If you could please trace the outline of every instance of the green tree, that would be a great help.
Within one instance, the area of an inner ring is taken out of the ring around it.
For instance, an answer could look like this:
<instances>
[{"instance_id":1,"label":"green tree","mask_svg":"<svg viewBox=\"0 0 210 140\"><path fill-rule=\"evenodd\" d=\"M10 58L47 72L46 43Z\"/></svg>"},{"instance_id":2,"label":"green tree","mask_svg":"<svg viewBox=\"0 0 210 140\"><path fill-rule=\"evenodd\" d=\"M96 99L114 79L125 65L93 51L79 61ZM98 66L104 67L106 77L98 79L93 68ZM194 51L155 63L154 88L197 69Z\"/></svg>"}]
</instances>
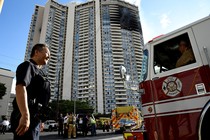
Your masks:
<instances>
[{"instance_id":1,"label":"green tree","mask_svg":"<svg viewBox=\"0 0 210 140\"><path fill-rule=\"evenodd\" d=\"M61 113L65 115L67 113L74 112L74 105L74 101L66 100L60 100L59 102L55 101L50 102L49 105L51 107L52 111L50 115L52 118L50 119L57 119L57 118L60 112ZM75 102L76 104L76 111L77 115L79 113L93 113L93 109L87 102L77 101Z\"/></svg>"},{"instance_id":2,"label":"green tree","mask_svg":"<svg viewBox=\"0 0 210 140\"><path fill-rule=\"evenodd\" d=\"M2 99L2 98L6 93L6 89L5 84L1 83L0 83L0 99Z\"/></svg>"}]
</instances>

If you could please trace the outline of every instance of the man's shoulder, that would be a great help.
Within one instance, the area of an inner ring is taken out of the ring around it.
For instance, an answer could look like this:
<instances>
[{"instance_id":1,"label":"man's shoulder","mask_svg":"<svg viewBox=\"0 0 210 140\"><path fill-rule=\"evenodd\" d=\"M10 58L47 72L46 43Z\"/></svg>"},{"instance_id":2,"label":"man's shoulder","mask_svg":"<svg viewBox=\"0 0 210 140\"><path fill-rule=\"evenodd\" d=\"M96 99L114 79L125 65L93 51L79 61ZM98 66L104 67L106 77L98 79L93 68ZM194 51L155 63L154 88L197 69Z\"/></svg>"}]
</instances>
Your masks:
<instances>
[{"instance_id":1,"label":"man's shoulder","mask_svg":"<svg viewBox=\"0 0 210 140\"><path fill-rule=\"evenodd\" d=\"M194 58L193 50L192 49L188 49L185 53L185 55L184 56L188 58Z\"/></svg>"},{"instance_id":2,"label":"man's shoulder","mask_svg":"<svg viewBox=\"0 0 210 140\"><path fill-rule=\"evenodd\" d=\"M25 61L21 63L20 63L18 67L22 66L26 66L30 65L30 62L29 61Z\"/></svg>"},{"instance_id":3,"label":"man's shoulder","mask_svg":"<svg viewBox=\"0 0 210 140\"><path fill-rule=\"evenodd\" d=\"M30 67L30 63L27 61L23 61L25 62L20 63L17 68L16 71L16 72L26 70Z\"/></svg>"},{"instance_id":4,"label":"man's shoulder","mask_svg":"<svg viewBox=\"0 0 210 140\"><path fill-rule=\"evenodd\" d=\"M27 69L31 68L36 71L37 67L31 62L28 60L25 61L18 65L17 70L19 69L24 70L22 69Z\"/></svg>"}]
</instances>

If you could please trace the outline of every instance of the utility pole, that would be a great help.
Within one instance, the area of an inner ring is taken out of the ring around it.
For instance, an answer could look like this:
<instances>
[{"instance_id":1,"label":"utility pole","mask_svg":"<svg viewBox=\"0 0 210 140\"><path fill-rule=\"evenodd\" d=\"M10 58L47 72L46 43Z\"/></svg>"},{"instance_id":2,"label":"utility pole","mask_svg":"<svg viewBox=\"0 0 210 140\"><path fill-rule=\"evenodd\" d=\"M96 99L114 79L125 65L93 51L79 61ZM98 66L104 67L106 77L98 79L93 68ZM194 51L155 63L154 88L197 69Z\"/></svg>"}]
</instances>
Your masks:
<instances>
[{"instance_id":1,"label":"utility pole","mask_svg":"<svg viewBox=\"0 0 210 140\"><path fill-rule=\"evenodd\" d=\"M74 115L76 115L76 95L74 95Z\"/></svg>"}]
</instances>

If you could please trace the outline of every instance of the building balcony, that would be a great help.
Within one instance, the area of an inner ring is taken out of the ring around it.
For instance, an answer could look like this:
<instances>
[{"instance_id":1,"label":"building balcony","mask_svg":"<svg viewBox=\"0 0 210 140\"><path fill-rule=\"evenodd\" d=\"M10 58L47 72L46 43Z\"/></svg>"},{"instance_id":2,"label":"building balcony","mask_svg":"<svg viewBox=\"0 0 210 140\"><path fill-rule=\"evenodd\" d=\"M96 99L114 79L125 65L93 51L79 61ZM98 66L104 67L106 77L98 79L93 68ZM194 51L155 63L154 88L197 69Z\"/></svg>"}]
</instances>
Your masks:
<instances>
[{"instance_id":1,"label":"building balcony","mask_svg":"<svg viewBox=\"0 0 210 140\"><path fill-rule=\"evenodd\" d=\"M126 106L127 105L127 101L121 102L117 102L116 100L116 105L118 106L119 105Z\"/></svg>"},{"instance_id":2,"label":"building balcony","mask_svg":"<svg viewBox=\"0 0 210 140\"><path fill-rule=\"evenodd\" d=\"M81 101L85 101L88 100L88 96L87 95L85 96L80 96L76 97Z\"/></svg>"},{"instance_id":3,"label":"building balcony","mask_svg":"<svg viewBox=\"0 0 210 140\"><path fill-rule=\"evenodd\" d=\"M116 60L118 61L113 61L113 63L116 67L117 64L119 66L124 64L123 61L124 60ZM119 70L118 71L119 73Z\"/></svg>"},{"instance_id":4,"label":"building balcony","mask_svg":"<svg viewBox=\"0 0 210 140\"><path fill-rule=\"evenodd\" d=\"M121 100L125 100L126 103L127 98L125 97L115 97L115 99L116 101Z\"/></svg>"},{"instance_id":5,"label":"building balcony","mask_svg":"<svg viewBox=\"0 0 210 140\"><path fill-rule=\"evenodd\" d=\"M115 96L127 96L126 89L124 88L120 89L115 89L115 93L116 91Z\"/></svg>"},{"instance_id":6,"label":"building balcony","mask_svg":"<svg viewBox=\"0 0 210 140\"><path fill-rule=\"evenodd\" d=\"M87 61L89 56L88 53L82 52L80 53L79 54L79 61Z\"/></svg>"},{"instance_id":7,"label":"building balcony","mask_svg":"<svg viewBox=\"0 0 210 140\"><path fill-rule=\"evenodd\" d=\"M115 84L115 89L118 88L123 88L123 84Z\"/></svg>"},{"instance_id":8,"label":"building balcony","mask_svg":"<svg viewBox=\"0 0 210 140\"><path fill-rule=\"evenodd\" d=\"M112 40L112 44L113 48L116 46L122 46L122 42L120 41L113 42Z\"/></svg>"},{"instance_id":9,"label":"building balcony","mask_svg":"<svg viewBox=\"0 0 210 140\"><path fill-rule=\"evenodd\" d=\"M88 79L89 77L89 75L87 74L80 74L78 79Z\"/></svg>"},{"instance_id":10,"label":"building balcony","mask_svg":"<svg viewBox=\"0 0 210 140\"><path fill-rule=\"evenodd\" d=\"M78 73L78 77L80 81L81 79L88 79L88 76L89 76L88 68L86 68L86 70L84 68L83 71L79 71L79 73ZM88 67L88 66L87 66Z\"/></svg>"},{"instance_id":11,"label":"building balcony","mask_svg":"<svg viewBox=\"0 0 210 140\"><path fill-rule=\"evenodd\" d=\"M113 51L112 55L113 53L113 57L117 58L116 57L123 59L123 55L122 50L118 52L114 51Z\"/></svg>"}]
</instances>

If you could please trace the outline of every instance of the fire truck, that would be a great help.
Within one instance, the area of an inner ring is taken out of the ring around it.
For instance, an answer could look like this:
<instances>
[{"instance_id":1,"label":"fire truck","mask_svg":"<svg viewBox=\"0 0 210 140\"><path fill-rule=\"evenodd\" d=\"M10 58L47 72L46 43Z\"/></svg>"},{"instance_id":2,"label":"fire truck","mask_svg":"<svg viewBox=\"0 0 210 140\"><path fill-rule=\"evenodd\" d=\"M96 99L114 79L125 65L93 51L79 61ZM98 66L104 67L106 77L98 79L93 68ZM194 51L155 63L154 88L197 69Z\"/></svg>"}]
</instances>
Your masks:
<instances>
[{"instance_id":1,"label":"fire truck","mask_svg":"<svg viewBox=\"0 0 210 140\"><path fill-rule=\"evenodd\" d=\"M143 139L154 140L210 140L210 61L210 16L208 16L165 35L162 35L148 42L144 47L143 53L142 72L140 77L139 92L141 93L142 109L146 131L132 132L128 132L124 133L124 138L132 140L135 139L139 140ZM137 138L138 135L142 135L145 134L145 138L141 137Z\"/></svg>"},{"instance_id":2,"label":"fire truck","mask_svg":"<svg viewBox=\"0 0 210 140\"><path fill-rule=\"evenodd\" d=\"M127 129L132 130L139 129L141 125L142 117L141 113L137 107L133 106L123 106L121 107L116 107L116 108L112 110L112 118L111 116L112 127L113 131L117 132L121 131L125 131Z\"/></svg>"}]
</instances>

